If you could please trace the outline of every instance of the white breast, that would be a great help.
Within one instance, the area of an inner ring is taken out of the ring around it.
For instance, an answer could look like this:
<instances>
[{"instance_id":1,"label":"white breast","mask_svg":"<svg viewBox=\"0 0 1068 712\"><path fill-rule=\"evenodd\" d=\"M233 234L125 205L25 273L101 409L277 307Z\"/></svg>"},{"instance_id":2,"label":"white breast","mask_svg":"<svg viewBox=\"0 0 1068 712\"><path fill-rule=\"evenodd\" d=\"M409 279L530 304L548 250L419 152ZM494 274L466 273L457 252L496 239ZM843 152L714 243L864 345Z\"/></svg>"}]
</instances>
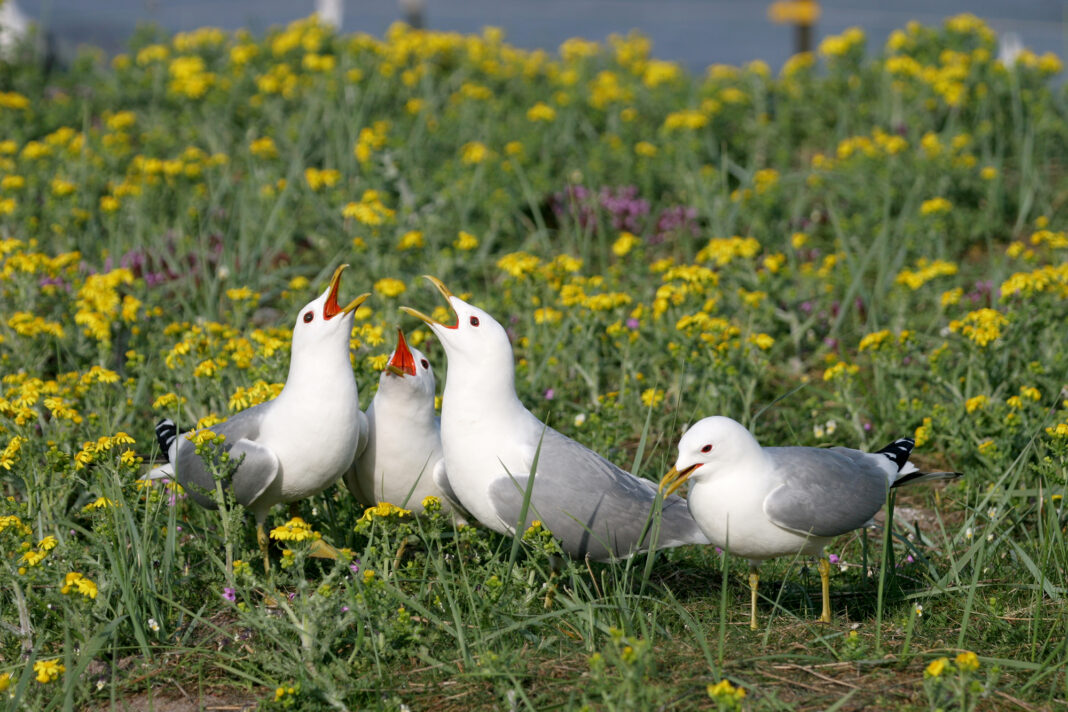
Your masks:
<instances>
[{"instance_id":1,"label":"white breast","mask_svg":"<svg viewBox=\"0 0 1068 712\"><path fill-rule=\"evenodd\" d=\"M690 511L704 534L717 546L726 549L733 555L753 560L761 560L773 557L800 553L813 554L821 550L829 539L807 537L779 527L768 519L763 510L764 501L771 489L759 476L751 477L744 473L731 473L695 483L688 496Z\"/></svg>"}]
</instances>

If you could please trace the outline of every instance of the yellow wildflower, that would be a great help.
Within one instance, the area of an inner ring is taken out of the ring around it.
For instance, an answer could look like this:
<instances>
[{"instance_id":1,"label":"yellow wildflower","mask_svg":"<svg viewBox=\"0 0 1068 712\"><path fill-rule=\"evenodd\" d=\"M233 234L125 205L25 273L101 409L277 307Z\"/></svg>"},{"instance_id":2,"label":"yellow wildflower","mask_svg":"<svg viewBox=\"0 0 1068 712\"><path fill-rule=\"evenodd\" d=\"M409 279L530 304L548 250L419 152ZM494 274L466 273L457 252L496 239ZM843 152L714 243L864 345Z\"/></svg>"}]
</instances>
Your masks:
<instances>
[{"instance_id":1,"label":"yellow wildflower","mask_svg":"<svg viewBox=\"0 0 1068 712\"><path fill-rule=\"evenodd\" d=\"M949 661L947 657L942 657L933 661L927 665L924 671L924 678L936 678L942 675Z\"/></svg>"},{"instance_id":2,"label":"yellow wildflower","mask_svg":"<svg viewBox=\"0 0 1068 712\"><path fill-rule=\"evenodd\" d=\"M98 588L95 583L81 574L76 572L71 572L66 574L64 584L61 589L61 593L66 595L74 591L90 599L95 599L98 593Z\"/></svg>"},{"instance_id":3,"label":"yellow wildflower","mask_svg":"<svg viewBox=\"0 0 1068 712\"><path fill-rule=\"evenodd\" d=\"M386 297L394 297L399 295L406 291L406 287L403 281L393 278L382 278L374 283L374 291Z\"/></svg>"},{"instance_id":4,"label":"yellow wildflower","mask_svg":"<svg viewBox=\"0 0 1068 712\"><path fill-rule=\"evenodd\" d=\"M59 662L59 658L48 660L39 660L34 663L33 669L36 674L37 681L42 684L46 684L55 680L65 672L65 666Z\"/></svg>"},{"instance_id":5,"label":"yellow wildflower","mask_svg":"<svg viewBox=\"0 0 1068 712\"><path fill-rule=\"evenodd\" d=\"M453 242L453 246L457 249L463 251L469 251L478 247L479 243L478 239L471 233L464 231L459 231L457 239Z\"/></svg>"},{"instance_id":6,"label":"yellow wildflower","mask_svg":"<svg viewBox=\"0 0 1068 712\"><path fill-rule=\"evenodd\" d=\"M313 530L309 524L299 517L294 517L284 524L271 530L270 534L270 538L282 541L293 541L316 540L321 538L321 535Z\"/></svg>"},{"instance_id":7,"label":"yellow wildflower","mask_svg":"<svg viewBox=\"0 0 1068 712\"><path fill-rule=\"evenodd\" d=\"M969 651L965 651L957 655L954 660L959 670L966 672L972 672L978 669L980 665L977 655L973 652Z\"/></svg>"}]
</instances>

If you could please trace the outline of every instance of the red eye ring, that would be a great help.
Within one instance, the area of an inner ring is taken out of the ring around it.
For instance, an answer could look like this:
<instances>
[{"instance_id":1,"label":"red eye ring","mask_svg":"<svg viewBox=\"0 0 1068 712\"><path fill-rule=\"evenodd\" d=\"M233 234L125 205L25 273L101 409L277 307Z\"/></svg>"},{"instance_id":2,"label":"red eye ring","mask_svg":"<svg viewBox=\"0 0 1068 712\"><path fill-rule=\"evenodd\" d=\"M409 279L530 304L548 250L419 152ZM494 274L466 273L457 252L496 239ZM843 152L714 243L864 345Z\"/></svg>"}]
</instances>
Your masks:
<instances>
[{"instance_id":1,"label":"red eye ring","mask_svg":"<svg viewBox=\"0 0 1068 712\"><path fill-rule=\"evenodd\" d=\"M421 359L420 363L424 369L429 370L430 366L428 360L424 358L425 359Z\"/></svg>"},{"instance_id":2,"label":"red eye ring","mask_svg":"<svg viewBox=\"0 0 1068 712\"><path fill-rule=\"evenodd\" d=\"M311 310L303 315L303 319L304 323L310 323L314 318L314 314Z\"/></svg>"},{"instance_id":3,"label":"red eye ring","mask_svg":"<svg viewBox=\"0 0 1068 712\"><path fill-rule=\"evenodd\" d=\"M706 444L701 448L701 452L704 453L710 453L713 448L714 447L710 444Z\"/></svg>"},{"instance_id":4,"label":"red eye ring","mask_svg":"<svg viewBox=\"0 0 1068 712\"><path fill-rule=\"evenodd\" d=\"M480 322L479 318L476 316L471 316L469 320L469 322L472 326L477 327L479 326Z\"/></svg>"}]
</instances>

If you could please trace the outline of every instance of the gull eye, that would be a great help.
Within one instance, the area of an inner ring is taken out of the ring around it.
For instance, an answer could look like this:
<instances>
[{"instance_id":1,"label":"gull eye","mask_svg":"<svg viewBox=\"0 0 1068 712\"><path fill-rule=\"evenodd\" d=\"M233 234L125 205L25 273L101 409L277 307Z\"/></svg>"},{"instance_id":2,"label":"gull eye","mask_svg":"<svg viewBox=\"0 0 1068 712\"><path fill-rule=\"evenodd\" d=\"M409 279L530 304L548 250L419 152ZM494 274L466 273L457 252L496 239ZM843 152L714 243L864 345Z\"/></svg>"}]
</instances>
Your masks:
<instances>
[{"instance_id":1,"label":"gull eye","mask_svg":"<svg viewBox=\"0 0 1068 712\"><path fill-rule=\"evenodd\" d=\"M478 317L476 316L471 316L469 320L470 324L475 327L479 326L480 322Z\"/></svg>"},{"instance_id":2,"label":"gull eye","mask_svg":"<svg viewBox=\"0 0 1068 712\"><path fill-rule=\"evenodd\" d=\"M428 360L424 358L420 360L421 365L424 369L429 370L430 366Z\"/></svg>"},{"instance_id":3,"label":"gull eye","mask_svg":"<svg viewBox=\"0 0 1068 712\"><path fill-rule=\"evenodd\" d=\"M712 444L706 444L701 448L701 452L704 453L710 453L713 448Z\"/></svg>"},{"instance_id":4,"label":"gull eye","mask_svg":"<svg viewBox=\"0 0 1068 712\"><path fill-rule=\"evenodd\" d=\"M314 314L311 310L303 315L303 319L304 323L310 323L314 318Z\"/></svg>"}]
</instances>

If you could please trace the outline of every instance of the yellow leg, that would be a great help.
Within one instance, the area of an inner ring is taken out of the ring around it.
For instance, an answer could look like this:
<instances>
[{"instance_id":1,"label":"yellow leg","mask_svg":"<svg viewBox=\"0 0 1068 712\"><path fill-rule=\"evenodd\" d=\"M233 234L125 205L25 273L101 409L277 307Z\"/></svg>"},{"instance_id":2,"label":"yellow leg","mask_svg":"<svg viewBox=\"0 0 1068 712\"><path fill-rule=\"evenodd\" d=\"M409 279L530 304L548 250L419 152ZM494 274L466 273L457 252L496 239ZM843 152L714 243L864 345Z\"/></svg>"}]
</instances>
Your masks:
<instances>
[{"instance_id":1,"label":"yellow leg","mask_svg":"<svg viewBox=\"0 0 1068 712\"><path fill-rule=\"evenodd\" d=\"M312 557L336 560L339 558L339 552L336 548L320 539L312 541L309 552Z\"/></svg>"},{"instance_id":2,"label":"yellow leg","mask_svg":"<svg viewBox=\"0 0 1068 712\"><path fill-rule=\"evenodd\" d=\"M268 547L269 541L262 522L257 522L257 538L263 558L265 575L270 573L270 567L268 551Z\"/></svg>"},{"instance_id":3,"label":"yellow leg","mask_svg":"<svg viewBox=\"0 0 1068 712\"><path fill-rule=\"evenodd\" d=\"M831 619L829 583L830 564L829 559L825 556L821 556L818 562L818 570L821 577L822 611L820 620L824 623L830 623Z\"/></svg>"},{"instance_id":4,"label":"yellow leg","mask_svg":"<svg viewBox=\"0 0 1068 712\"><path fill-rule=\"evenodd\" d=\"M759 576L758 569L754 566L750 568L749 579L749 583L751 591L751 621L750 626L752 630L758 630L757 617L757 603Z\"/></svg>"}]
</instances>

